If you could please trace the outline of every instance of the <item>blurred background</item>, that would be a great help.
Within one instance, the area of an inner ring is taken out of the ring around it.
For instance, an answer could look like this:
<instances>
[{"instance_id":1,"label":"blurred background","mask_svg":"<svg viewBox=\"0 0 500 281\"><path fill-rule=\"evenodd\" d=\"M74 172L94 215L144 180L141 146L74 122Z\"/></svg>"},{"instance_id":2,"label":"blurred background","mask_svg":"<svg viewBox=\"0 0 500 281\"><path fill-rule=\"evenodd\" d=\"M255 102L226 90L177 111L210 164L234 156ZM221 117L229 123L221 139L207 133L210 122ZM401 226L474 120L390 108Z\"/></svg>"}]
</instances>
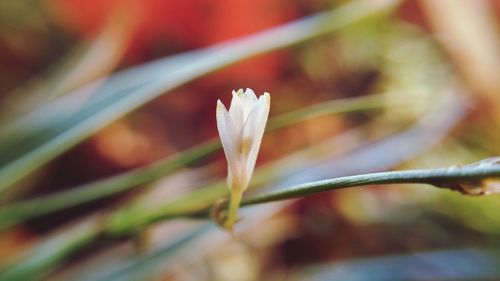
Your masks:
<instances>
[{"instance_id":1,"label":"blurred background","mask_svg":"<svg viewBox=\"0 0 500 281\"><path fill-rule=\"evenodd\" d=\"M345 189L245 209L235 238L205 219L184 218L188 211L174 209L195 196L208 207L227 193L224 183L227 165L220 151L179 165L172 171L156 174L143 181L126 180L129 187L94 197L86 202L59 207L64 198L47 201L33 201L84 187L185 154L187 150L218 136L214 119L216 99L229 103L232 89L252 88L258 95L267 90L272 96L270 124L283 124L265 135L257 164L255 189L273 189L320 179L396 169L434 168L474 162L500 153L500 0L438 0L365 1L315 0L311 1L257 0L249 1L95 0L0 1L0 137L0 157L5 179L13 175L10 164L26 159L52 145L51 152L32 162L21 162L17 171L30 170L1 190L0 223L0 280L500 280L500 206L498 196L468 197L452 191L421 185L370 186ZM289 33L305 37L293 45L217 68L206 75L191 75L183 67L202 67L207 60L224 60L225 54L216 53L218 46L246 52L239 38L297 21L302 28ZM325 20L349 22L310 39L307 34L324 26L307 29L303 19L334 13ZM108 114L77 134L69 131L91 116L102 116ZM107 218L112 213L115 230L82 237L88 229L107 229ZM146 226L135 214L160 209L161 215L148 217ZM139 99L121 103L124 89L143 86L130 91ZM118 114L102 105L110 103L126 108ZM172 76L172 85L148 86ZM144 98L147 91L158 92L158 97ZM349 21L349 17L357 18L372 12L375 16ZM76 137L58 142L66 132ZM19 202L37 202L19 209ZM121 228L123 221L134 226ZM123 92L119 98L108 93ZM98 185L91 194L100 194ZM186 52L186 58L173 57Z\"/></svg>"}]
</instances>

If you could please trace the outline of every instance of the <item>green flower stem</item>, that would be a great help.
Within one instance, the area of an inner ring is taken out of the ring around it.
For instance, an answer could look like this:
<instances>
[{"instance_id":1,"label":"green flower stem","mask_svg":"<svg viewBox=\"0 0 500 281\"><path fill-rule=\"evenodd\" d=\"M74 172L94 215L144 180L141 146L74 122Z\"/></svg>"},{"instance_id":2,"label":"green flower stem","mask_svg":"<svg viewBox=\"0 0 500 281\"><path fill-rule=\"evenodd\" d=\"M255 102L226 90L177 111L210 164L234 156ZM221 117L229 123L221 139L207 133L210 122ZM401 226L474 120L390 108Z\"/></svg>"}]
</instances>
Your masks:
<instances>
[{"instance_id":1,"label":"green flower stem","mask_svg":"<svg viewBox=\"0 0 500 281\"><path fill-rule=\"evenodd\" d=\"M26 220L70 207L99 199L135 188L139 188L152 181L168 175L185 166L195 163L217 151L221 146L217 138L213 138L205 143L195 146L178 154L160 161L156 163L115 176L76 187L69 190L37 198L14 203L0 208L0 230ZM362 97L335 100L322 103L287 113L270 119L267 132L271 132L302 121L321 116L379 108L392 104L384 100L382 95L371 95Z\"/></svg>"},{"instance_id":2,"label":"green flower stem","mask_svg":"<svg viewBox=\"0 0 500 281\"><path fill-rule=\"evenodd\" d=\"M108 216L106 231L108 235L120 237L139 231L145 226L156 222L160 222L165 220L190 216L197 214L209 209L217 201L230 195L226 180L221 180L216 182L185 195L169 200L156 208L141 205L140 203L134 206L128 206L116 210ZM284 165L277 163L271 163L257 168L253 176L248 189L254 190L264 186L264 184L279 177Z\"/></svg>"},{"instance_id":3,"label":"green flower stem","mask_svg":"<svg viewBox=\"0 0 500 281\"><path fill-rule=\"evenodd\" d=\"M237 214L243 194L243 190L241 189L235 189L231 191L230 200L227 219L224 225L224 227L230 231L232 231L235 223L237 219Z\"/></svg>"},{"instance_id":4,"label":"green flower stem","mask_svg":"<svg viewBox=\"0 0 500 281\"><path fill-rule=\"evenodd\" d=\"M416 170L399 171L375 173L343 177L307 183L282 189L243 199L242 206L285 200L301 197L317 193L339 189L366 185L391 184L416 183L433 185L442 188L446 188L465 193L472 187L481 188L488 192L487 180L496 181L500 181L500 158L490 158L474 164L458 167L442 168L438 169Z\"/></svg>"},{"instance_id":5,"label":"green flower stem","mask_svg":"<svg viewBox=\"0 0 500 281\"><path fill-rule=\"evenodd\" d=\"M500 180L500 158L490 158L473 164L458 167L418 170L399 171L363 174L312 182L280 189L276 191L271 191L242 199L241 207L246 206L291 199L311 195L316 193L352 187L382 184L394 184L413 183L428 184L443 188L451 189L463 192L472 186L480 187L486 187L488 180ZM228 190L223 180L208 187L194 192L184 198L177 199L156 210L147 209L135 210L131 213L127 212L121 214L118 212L111 215L108 226L109 232L114 235L121 236L131 233L149 224L169 219L187 217L208 218L210 210L216 200L227 194ZM251 182L251 187L261 185L280 172L279 165L270 165L258 169ZM220 208L228 207L226 202Z\"/></svg>"}]
</instances>

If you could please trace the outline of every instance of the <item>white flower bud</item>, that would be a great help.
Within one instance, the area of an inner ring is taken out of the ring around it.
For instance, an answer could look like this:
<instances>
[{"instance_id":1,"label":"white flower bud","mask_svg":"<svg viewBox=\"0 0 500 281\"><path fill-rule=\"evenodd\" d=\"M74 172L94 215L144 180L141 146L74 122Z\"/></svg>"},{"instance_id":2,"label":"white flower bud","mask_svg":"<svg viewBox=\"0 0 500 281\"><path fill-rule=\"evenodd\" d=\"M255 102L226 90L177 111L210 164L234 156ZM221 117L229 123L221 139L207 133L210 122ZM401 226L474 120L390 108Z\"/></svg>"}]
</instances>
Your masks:
<instances>
[{"instance_id":1,"label":"white flower bud","mask_svg":"<svg viewBox=\"0 0 500 281\"><path fill-rule=\"evenodd\" d=\"M266 92L257 99L255 93L249 88L245 92L241 89L236 92L234 90L229 112L222 102L218 99L216 113L217 125L219 133L228 165L228 170L227 183L233 195L234 192L241 194L248 186L253 173L257 157L267 121L270 107L270 95Z\"/></svg>"}]
</instances>

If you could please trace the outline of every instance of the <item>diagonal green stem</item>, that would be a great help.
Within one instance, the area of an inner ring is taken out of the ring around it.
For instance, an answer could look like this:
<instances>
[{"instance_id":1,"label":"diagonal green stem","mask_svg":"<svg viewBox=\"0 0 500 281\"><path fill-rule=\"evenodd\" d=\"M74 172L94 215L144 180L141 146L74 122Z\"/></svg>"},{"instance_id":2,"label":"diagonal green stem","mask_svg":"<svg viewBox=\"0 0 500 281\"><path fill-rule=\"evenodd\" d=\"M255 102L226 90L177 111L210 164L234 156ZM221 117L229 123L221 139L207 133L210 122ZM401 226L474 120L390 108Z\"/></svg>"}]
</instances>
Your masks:
<instances>
[{"instance_id":1,"label":"diagonal green stem","mask_svg":"<svg viewBox=\"0 0 500 281\"><path fill-rule=\"evenodd\" d=\"M433 185L438 187L456 190L463 193L467 193L467 188L484 188L486 192L488 187L486 180L500 181L500 158L490 158L477 163L460 167L455 167L435 169L415 170L399 171L364 174L337 178L313 182L303 184L282 189L243 199L242 206L259 204L269 202L291 199L322 192L351 187L367 185L388 184L416 183Z\"/></svg>"},{"instance_id":2,"label":"diagonal green stem","mask_svg":"<svg viewBox=\"0 0 500 281\"><path fill-rule=\"evenodd\" d=\"M241 207L246 206L291 199L334 190L368 185L413 183L418 184L428 184L443 188L452 189L466 194L470 187L476 187L486 191L488 182L500 180L500 158L490 158L476 163L459 167L431 169L398 171L363 174L306 183L260 194L242 199ZM187 202L183 200L171 203L158 210L142 210L142 214L132 215L128 213L123 214L115 213L111 218L108 228L110 232L120 235L131 232L140 227L167 219L185 217L207 217L214 202L223 195L215 191L226 190L225 182L221 181L207 189L201 189L194 200ZM277 172L269 168L263 169L271 175ZM258 176L264 179L270 175L264 174ZM254 177L254 181L262 180ZM205 190L210 195L206 197ZM219 207L227 207L226 204Z\"/></svg>"}]
</instances>

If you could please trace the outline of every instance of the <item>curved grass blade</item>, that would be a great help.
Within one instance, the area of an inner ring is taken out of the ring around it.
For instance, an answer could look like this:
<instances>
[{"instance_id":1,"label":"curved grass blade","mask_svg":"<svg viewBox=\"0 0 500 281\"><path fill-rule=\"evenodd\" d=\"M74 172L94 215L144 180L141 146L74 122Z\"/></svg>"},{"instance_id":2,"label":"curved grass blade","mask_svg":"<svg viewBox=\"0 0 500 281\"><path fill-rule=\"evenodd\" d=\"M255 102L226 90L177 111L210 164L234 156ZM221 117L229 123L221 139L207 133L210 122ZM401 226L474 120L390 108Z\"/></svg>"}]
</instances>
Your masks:
<instances>
[{"instance_id":1,"label":"curved grass blade","mask_svg":"<svg viewBox=\"0 0 500 281\"><path fill-rule=\"evenodd\" d=\"M89 241L93 241L101 232L99 219L93 218L66 231L63 230L61 234L54 237L42 243L26 254L25 258L29 262L15 264L7 268L0 268L0 280L6 281L31 280L41 280L45 275L49 273L51 268L60 263L66 257L70 254L86 245L88 245Z\"/></svg>"},{"instance_id":2,"label":"curved grass blade","mask_svg":"<svg viewBox=\"0 0 500 281\"><path fill-rule=\"evenodd\" d=\"M209 223L205 223L197 226L192 231L191 229L182 234L173 241L165 245L163 245L145 254L118 264L108 267L103 271L99 271L77 279L81 281L123 281L146 280L150 278L176 262L176 257L188 249L194 250L200 247L200 238L204 237L211 232L216 231L216 226Z\"/></svg>"}]
</instances>

